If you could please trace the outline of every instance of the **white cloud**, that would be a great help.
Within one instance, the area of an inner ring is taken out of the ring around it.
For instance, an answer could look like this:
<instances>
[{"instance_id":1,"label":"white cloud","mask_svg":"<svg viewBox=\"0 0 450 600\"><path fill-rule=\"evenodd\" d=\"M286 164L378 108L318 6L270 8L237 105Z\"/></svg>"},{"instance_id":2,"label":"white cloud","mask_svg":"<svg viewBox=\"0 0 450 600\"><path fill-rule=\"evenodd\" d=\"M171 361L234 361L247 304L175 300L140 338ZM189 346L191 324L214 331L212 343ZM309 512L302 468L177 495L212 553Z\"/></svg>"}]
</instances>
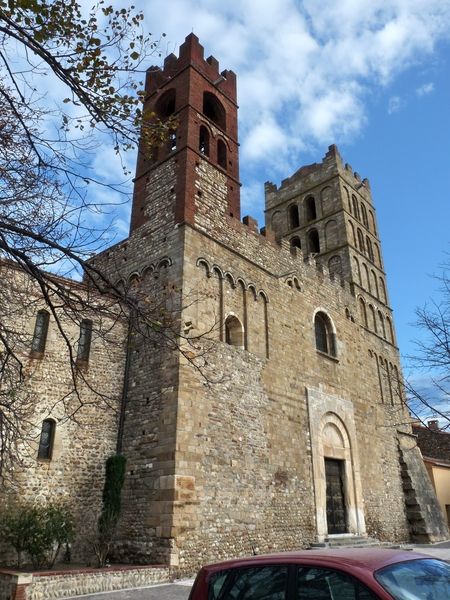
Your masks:
<instances>
[{"instance_id":1,"label":"white cloud","mask_svg":"<svg viewBox=\"0 0 450 600\"><path fill-rule=\"evenodd\" d=\"M387 86L400 72L430 55L439 40L450 37L450 0L342 0L338 3L334 0L303 0L302 4L294 0L230 0L225 3L219 0L170 0L168 11L166 0L153 0L147 3L140 1L154 32L166 32L172 52L192 29L206 48L206 56L212 53L220 60L221 68L232 68L238 75L238 89L240 109L240 135L242 147L242 163L253 169L258 165L270 173L287 174L285 161L295 164L300 162L299 153L305 148L343 140L358 134L367 121L366 100L379 86ZM400 109L404 103L398 98L392 97L389 113Z\"/></svg>"},{"instance_id":2,"label":"white cloud","mask_svg":"<svg viewBox=\"0 0 450 600\"><path fill-rule=\"evenodd\" d=\"M405 106L405 102L401 97L397 96L393 96L389 98L388 107L387 111L389 115L398 112Z\"/></svg>"},{"instance_id":3,"label":"white cloud","mask_svg":"<svg viewBox=\"0 0 450 600\"><path fill-rule=\"evenodd\" d=\"M429 82L422 85L418 88L416 90L416 94L420 97L431 94L434 90L434 84L433 82Z\"/></svg>"}]
</instances>

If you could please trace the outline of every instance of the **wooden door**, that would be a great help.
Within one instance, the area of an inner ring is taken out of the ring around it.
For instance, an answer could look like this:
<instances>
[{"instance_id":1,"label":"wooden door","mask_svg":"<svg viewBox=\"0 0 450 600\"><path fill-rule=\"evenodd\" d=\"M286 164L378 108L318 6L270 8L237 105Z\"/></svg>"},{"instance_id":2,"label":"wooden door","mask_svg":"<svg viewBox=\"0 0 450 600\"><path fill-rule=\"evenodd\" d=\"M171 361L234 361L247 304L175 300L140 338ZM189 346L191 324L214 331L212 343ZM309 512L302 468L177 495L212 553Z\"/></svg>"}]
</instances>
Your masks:
<instances>
[{"instance_id":1,"label":"wooden door","mask_svg":"<svg viewBox=\"0 0 450 600\"><path fill-rule=\"evenodd\" d=\"M338 534L347 532L346 515L344 491L343 479L344 471L344 461L325 458L326 489L326 505L328 532L330 534Z\"/></svg>"}]
</instances>

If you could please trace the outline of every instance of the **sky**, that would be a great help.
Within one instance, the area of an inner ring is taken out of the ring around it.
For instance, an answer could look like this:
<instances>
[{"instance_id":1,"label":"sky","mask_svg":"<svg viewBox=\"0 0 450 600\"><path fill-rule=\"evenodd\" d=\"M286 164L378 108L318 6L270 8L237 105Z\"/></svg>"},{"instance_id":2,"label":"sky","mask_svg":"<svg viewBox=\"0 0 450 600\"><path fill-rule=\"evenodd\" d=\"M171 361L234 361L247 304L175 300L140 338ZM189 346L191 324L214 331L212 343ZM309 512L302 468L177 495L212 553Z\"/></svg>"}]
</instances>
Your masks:
<instances>
[{"instance_id":1,"label":"sky","mask_svg":"<svg viewBox=\"0 0 450 600\"><path fill-rule=\"evenodd\" d=\"M161 65L165 55L178 50L186 35L193 31L205 48L205 57L213 55L220 61L220 68L236 71L238 79L240 159L242 215L251 214L263 225L264 182L268 180L278 184L302 165L320 161L331 143L337 144L343 157L361 176L369 178L375 204L399 346L403 355L413 352L411 340L419 335L414 326L416 308L436 296L437 284L431 276L438 273L449 247L450 201L450 0L227 0L149 0L136 2L136 7L144 12L148 29L157 37L164 32L160 58L155 57L154 64Z\"/></svg>"}]
</instances>

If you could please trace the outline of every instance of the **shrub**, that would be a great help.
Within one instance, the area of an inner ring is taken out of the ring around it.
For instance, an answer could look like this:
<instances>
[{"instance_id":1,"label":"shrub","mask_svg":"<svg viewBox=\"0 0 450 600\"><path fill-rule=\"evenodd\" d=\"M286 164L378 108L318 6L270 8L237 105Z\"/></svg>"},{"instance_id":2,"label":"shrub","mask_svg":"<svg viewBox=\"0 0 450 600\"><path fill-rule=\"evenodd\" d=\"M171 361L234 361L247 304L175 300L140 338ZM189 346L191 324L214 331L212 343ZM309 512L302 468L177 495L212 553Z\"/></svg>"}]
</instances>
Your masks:
<instances>
[{"instance_id":1,"label":"shrub","mask_svg":"<svg viewBox=\"0 0 450 600\"><path fill-rule=\"evenodd\" d=\"M16 550L17 556L17 564L20 568L22 564L23 553L27 554L32 563L34 568L53 567L62 545L70 543L74 537L74 527L72 515L66 504L62 502L53 502L44 505L25 503L10 504L3 512L0 517L0 531L5 542Z\"/></svg>"},{"instance_id":2,"label":"shrub","mask_svg":"<svg viewBox=\"0 0 450 600\"><path fill-rule=\"evenodd\" d=\"M121 511L121 493L125 476L126 458L122 455L118 454L112 456L107 459L105 467L105 480L102 499L103 501L102 511L98 523L98 539L93 545L99 567L105 566L107 558Z\"/></svg>"}]
</instances>

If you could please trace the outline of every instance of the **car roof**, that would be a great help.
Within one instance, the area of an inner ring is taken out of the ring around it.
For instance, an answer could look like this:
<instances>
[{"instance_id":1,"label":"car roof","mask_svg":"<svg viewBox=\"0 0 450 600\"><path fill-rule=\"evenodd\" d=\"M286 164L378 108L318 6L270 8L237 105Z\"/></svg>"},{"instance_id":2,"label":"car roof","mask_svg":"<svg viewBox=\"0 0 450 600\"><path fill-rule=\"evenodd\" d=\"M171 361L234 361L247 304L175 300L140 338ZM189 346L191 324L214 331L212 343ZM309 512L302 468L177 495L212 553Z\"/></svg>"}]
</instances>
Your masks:
<instances>
[{"instance_id":1,"label":"car roof","mask_svg":"<svg viewBox=\"0 0 450 600\"><path fill-rule=\"evenodd\" d=\"M213 572L226 569L263 564L285 563L296 564L325 565L329 567L337 567L361 568L365 570L375 571L390 564L418 559L431 559L431 556L415 552L398 549L368 548L340 548L341 549L307 550L278 553L245 557L204 566L203 569L208 572Z\"/></svg>"}]
</instances>

